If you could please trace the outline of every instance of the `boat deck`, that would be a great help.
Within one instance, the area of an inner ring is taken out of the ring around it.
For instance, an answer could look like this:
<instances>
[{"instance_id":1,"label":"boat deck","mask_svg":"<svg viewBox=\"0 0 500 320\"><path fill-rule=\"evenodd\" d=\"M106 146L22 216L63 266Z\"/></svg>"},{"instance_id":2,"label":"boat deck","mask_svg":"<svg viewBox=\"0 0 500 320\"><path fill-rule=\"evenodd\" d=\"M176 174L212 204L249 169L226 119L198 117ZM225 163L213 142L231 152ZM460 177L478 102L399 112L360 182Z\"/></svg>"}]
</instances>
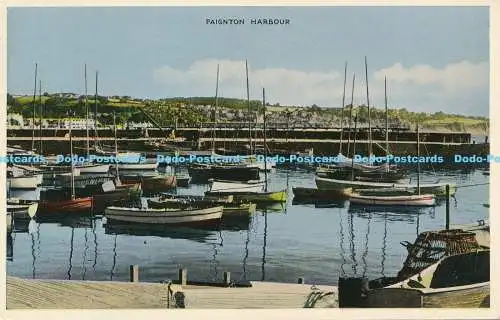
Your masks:
<instances>
[{"instance_id":1,"label":"boat deck","mask_svg":"<svg viewBox=\"0 0 500 320\"><path fill-rule=\"evenodd\" d=\"M174 307L171 299L169 303L167 292L167 284L130 282L102 281L50 280L41 280L23 279L15 277L7 277L7 309L103 309L138 308L145 309ZM293 284L262 282L251 282L253 287L245 288L235 288L189 285L184 286L173 284L170 288L175 292L182 292L184 296L185 307L191 309L267 308L268 309L313 307L318 308L337 308L337 287L331 286L316 286L313 291L311 285L305 284Z\"/></svg>"}]
</instances>

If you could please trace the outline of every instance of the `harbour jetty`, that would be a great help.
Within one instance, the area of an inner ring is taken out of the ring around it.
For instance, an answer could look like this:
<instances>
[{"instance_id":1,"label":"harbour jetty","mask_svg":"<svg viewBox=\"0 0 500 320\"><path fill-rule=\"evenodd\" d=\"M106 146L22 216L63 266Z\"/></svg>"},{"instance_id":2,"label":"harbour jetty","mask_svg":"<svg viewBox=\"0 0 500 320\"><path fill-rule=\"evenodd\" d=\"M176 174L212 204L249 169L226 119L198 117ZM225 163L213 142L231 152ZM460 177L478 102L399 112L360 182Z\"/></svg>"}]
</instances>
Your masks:
<instances>
[{"instance_id":1,"label":"harbour jetty","mask_svg":"<svg viewBox=\"0 0 500 320\"><path fill-rule=\"evenodd\" d=\"M91 309L176 308L199 309L229 309L252 308L274 309L289 308L330 308L337 307L337 288L332 286L301 284L277 283L253 281L246 287L235 287L183 284L101 281L49 280L36 280L7 277L7 309Z\"/></svg>"}]
</instances>

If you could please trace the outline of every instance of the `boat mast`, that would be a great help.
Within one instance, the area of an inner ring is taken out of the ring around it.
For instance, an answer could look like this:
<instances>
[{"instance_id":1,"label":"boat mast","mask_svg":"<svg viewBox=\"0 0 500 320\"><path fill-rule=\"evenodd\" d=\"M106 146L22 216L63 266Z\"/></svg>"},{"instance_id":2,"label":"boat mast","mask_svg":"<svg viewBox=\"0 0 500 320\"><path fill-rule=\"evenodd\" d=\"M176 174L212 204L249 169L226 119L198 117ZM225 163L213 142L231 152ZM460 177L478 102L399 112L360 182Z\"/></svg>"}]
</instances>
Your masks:
<instances>
[{"instance_id":1,"label":"boat mast","mask_svg":"<svg viewBox=\"0 0 500 320\"><path fill-rule=\"evenodd\" d=\"M262 91L263 97L263 102L262 100L263 106L263 130L264 150L264 164L265 184L265 192L269 191L268 190L268 186L267 167L267 152L266 133L266 110L265 93L265 89L264 87Z\"/></svg>"},{"instance_id":2,"label":"boat mast","mask_svg":"<svg viewBox=\"0 0 500 320\"><path fill-rule=\"evenodd\" d=\"M368 127L369 125L368 132L368 141L369 139L368 155L371 156L372 154L372 139L371 120L371 114L369 98L369 90L368 79L367 62L367 58L365 55L365 68L366 88L367 98L368 118Z\"/></svg>"},{"instance_id":3,"label":"boat mast","mask_svg":"<svg viewBox=\"0 0 500 320\"><path fill-rule=\"evenodd\" d=\"M73 153L72 130L72 115L70 112L69 127L69 136L70 146L71 166L71 200L74 200L75 198L75 192L74 173Z\"/></svg>"},{"instance_id":4,"label":"boat mast","mask_svg":"<svg viewBox=\"0 0 500 320\"><path fill-rule=\"evenodd\" d=\"M248 65L247 60L245 60L246 74L246 79L247 99L248 114L249 128L249 137L250 151L250 155L251 155L253 151L252 144L252 124L251 109L249 93L249 86L248 69Z\"/></svg>"},{"instance_id":5,"label":"boat mast","mask_svg":"<svg viewBox=\"0 0 500 320\"><path fill-rule=\"evenodd\" d=\"M353 148L353 155L351 161L351 179L353 182L354 178L354 157L356 146L357 127L357 122L358 118L357 114L356 114L354 122L354 131Z\"/></svg>"},{"instance_id":6,"label":"boat mast","mask_svg":"<svg viewBox=\"0 0 500 320\"><path fill-rule=\"evenodd\" d=\"M217 70L216 85L215 102L215 106L213 110L213 121L212 140L212 154L215 154L215 137L216 121L217 117L218 101L218 96L219 76L219 64L217 64Z\"/></svg>"},{"instance_id":7,"label":"boat mast","mask_svg":"<svg viewBox=\"0 0 500 320\"><path fill-rule=\"evenodd\" d=\"M85 94L84 101L86 116L86 143L87 159L90 155L89 128L89 113L88 102L87 95L88 97L87 86L87 68L86 63L84 69L85 89Z\"/></svg>"},{"instance_id":8,"label":"boat mast","mask_svg":"<svg viewBox=\"0 0 500 320\"><path fill-rule=\"evenodd\" d=\"M417 185L418 195L420 195L420 163L418 158L420 157L420 151L419 132L419 122L417 121L416 129L417 143Z\"/></svg>"},{"instance_id":9,"label":"boat mast","mask_svg":"<svg viewBox=\"0 0 500 320\"><path fill-rule=\"evenodd\" d=\"M118 163L117 158L118 160L118 152L117 137L117 133L116 116L114 111L113 113L113 122L114 132L115 148L115 152L116 170L116 176L118 180L119 178L119 174Z\"/></svg>"},{"instance_id":10,"label":"boat mast","mask_svg":"<svg viewBox=\"0 0 500 320\"><path fill-rule=\"evenodd\" d=\"M388 123L388 111L387 92L387 80L385 76L384 78L384 82L385 102L385 142L386 156L387 172L389 169L389 161L387 160L389 153L389 145L388 128L389 130Z\"/></svg>"},{"instance_id":11,"label":"boat mast","mask_svg":"<svg viewBox=\"0 0 500 320\"><path fill-rule=\"evenodd\" d=\"M352 89L351 98L350 110L349 119L349 128L348 141L347 158L349 155L350 146L351 132L352 122L353 104L354 85L355 83L355 74L353 73Z\"/></svg>"},{"instance_id":12,"label":"boat mast","mask_svg":"<svg viewBox=\"0 0 500 320\"><path fill-rule=\"evenodd\" d=\"M342 98L341 115L341 125L340 140L339 151L339 155L342 154L343 136L343 132L344 114L345 98L346 82L347 64L347 60L345 63L344 81L343 94Z\"/></svg>"},{"instance_id":13,"label":"boat mast","mask_svg":"<svg viewBox=\"0 0 500 320\"><path fill-rule=\"evenodd\" d=\"M40 102L39 109L39 152L41 155L42 151L42 97L41 86L42 84L40 79L39 84L39 104Z\"/></svg>"},{"instance_id":14,"label":"boat mast","mask_svg":"<svg viewBox=\"0 0 500 320\"><path fill-rule=\"evenodd\" d=\"M98 135L97 122L97 109L98 91L97 92L98 84L98 71L96 71L95 82L95 95L94 100L95 98L94 119L94 127L95 131L94 142L94 148L96 152L98 143L97 139Z\"/></svg>"},{"instance_id":15,"label":"boat mast","mask_svg":"<svg viewBox=\"0 0 500 320\"><path fill-rule=\"evenodd\" d=\"M37 79L37 62L35 65L35 75L34 79L35 85L34 84L33 103L33 107L32 126L32 143L31 150L34 151L35 145L34 139L35 135L35 123L36 103L36 99Z\"/></svg>"}]
</instances>

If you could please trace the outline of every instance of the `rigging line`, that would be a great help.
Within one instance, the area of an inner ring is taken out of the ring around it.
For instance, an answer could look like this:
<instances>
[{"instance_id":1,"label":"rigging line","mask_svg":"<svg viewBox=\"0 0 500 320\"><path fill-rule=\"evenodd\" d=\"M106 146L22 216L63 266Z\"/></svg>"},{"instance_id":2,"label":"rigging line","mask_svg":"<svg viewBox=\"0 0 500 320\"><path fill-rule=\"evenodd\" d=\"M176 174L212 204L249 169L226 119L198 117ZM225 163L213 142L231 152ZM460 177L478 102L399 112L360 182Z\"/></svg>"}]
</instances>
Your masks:
<instances>
[{"instance_id":1,"label":"rigging line","mask_svg":"<svg viewBox=\"0 0 500 320\"><path fill-rule=\"evenodd\" d=\"M340 216L340 253L342 262L341 265L341 275L344 276L345 274L344 265L346 260L345 258L344 241L343 222L342 224L343 218L342 213ZM341 209L338 210L341 211Z\"/></svg>"},{"instance_id":2,"label":"rigging line","mask_svg":"<svg viewBox=\"0 0 500 320\"><path fill-rule=\"evenodd\" d=\"M72 260L74 248L74 227L72 227L70 245L70 249L69 264L69 268L67 273L68 277L68 280L71 280L72 261Z\"/></svg>"},{"instance_id":3,"label":"rigging line","mask_svg":"<svg viewBox=\"0 0 500 320\"><path fill-rule=\"evenodd\" d=\"M371 213L369 213L366 236L365 241L365 251L363 254L362 258L364 265L363 273L363 277L365 277L367 269L367 265L366 258L368 254L368 244L370 228L371 217Z\"/></svg>"}]
</instances>

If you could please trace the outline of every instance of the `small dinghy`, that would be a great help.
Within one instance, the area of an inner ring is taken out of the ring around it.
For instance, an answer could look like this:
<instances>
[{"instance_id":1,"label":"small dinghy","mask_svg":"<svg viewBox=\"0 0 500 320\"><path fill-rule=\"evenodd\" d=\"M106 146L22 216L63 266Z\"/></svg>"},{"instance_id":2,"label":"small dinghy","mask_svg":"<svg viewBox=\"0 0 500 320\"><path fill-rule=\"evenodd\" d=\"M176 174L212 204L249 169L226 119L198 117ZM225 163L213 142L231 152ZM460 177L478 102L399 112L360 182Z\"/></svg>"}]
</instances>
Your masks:
<instances>
[{"instance_id":1,"label":"small dinghy","mask_svg":"<svg viewBox=\"0 0 500 320\"><path fill-rule=\"evenodd\" d=\"M162 209L136 208L117 207L113 206L105 209L105 216L107 219L125 222L159 224L178 225L195 225L218 224L222 216L223 210L222 206L213 207L201 209L170 209L166 208Z\"/></svg>"},{"instance_id":2,"label":"small dinghy","mask_svg":"<svg viewBox=\"0 0 500 320\"><path fill-rule=\"evenodd\" d=\"M266 182L259 181L257 180L253 181L241 182L237 182L225 180L212 180L210 185L210 189L209 194L222 194L224 193L231 194L239 192L259 192L263 191L264 186Z\"/></svg>"},{"instance_id":3,"label":"small dinghy","mask_svg":"<svg viewBox=\"0 0 500 320\"><path fill-rule=\"evenodd\" d=\"M355 193L350 196L350 201L352 204L369 205L392 206L433 206L437 203L434 195L430 194L414 195L392 196L365 196Z\"/></svg>"},{"instance_id":4,"label":"small dinghy","mask_svg":"<svg viewBox=\"0 0 500 320\"><path fill-rule=\"evenodd\" d=\"M12 214L13 217L17 219L29 219L33 218L36 214L38 207L38 203L33 201L23 200L16 198L7 199L7 211Z\"/></svg>"}]
</instances>

